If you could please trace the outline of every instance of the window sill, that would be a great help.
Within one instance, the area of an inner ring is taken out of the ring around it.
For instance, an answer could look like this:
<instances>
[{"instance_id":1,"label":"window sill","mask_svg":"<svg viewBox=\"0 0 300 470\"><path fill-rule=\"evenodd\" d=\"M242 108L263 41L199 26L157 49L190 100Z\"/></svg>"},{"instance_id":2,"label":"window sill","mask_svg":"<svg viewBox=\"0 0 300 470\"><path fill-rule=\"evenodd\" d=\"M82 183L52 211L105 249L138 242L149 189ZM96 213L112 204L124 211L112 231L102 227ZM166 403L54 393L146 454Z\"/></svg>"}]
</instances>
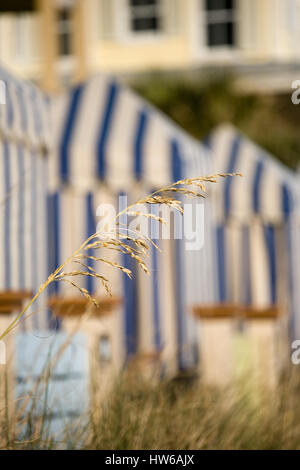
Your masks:
<instances>
[{"instance_id":1,"label":"window sill","mask_svg":"<svg viewBox=\"0 0 300 470\"><path fill-rule=\"evenodd\" d=\"M167 39L171 36L170 35L164 32L130 32L132 31L128 32L123 36L118 38L117 41L122 45L148 44L154 43L154 44L158 43L158 44L162 41Z\"/></svg>"}]
</instances>

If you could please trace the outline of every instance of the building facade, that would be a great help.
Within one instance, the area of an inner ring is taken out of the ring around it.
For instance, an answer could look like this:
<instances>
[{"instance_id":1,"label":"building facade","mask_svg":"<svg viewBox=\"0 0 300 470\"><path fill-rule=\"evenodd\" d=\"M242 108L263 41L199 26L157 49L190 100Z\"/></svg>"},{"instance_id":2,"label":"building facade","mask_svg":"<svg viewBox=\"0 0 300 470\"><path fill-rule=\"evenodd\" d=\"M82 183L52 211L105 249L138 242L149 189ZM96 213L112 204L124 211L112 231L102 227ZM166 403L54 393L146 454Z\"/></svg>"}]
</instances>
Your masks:
<instances>
[{"instance_id":1,"label":"building facade","mask_svg":"<svg viewBox=\"0 0 300 470\"><path fill-rule=\"evenodd\" d=\"M132 74L157 70L166 71L198 70L204 66L213 67L233 66L254 68L256 76L270 64L277 66L276 72L281 71L281 78L277 75L277 79L285 83L288 67L300 64L300 31L297 25L300 19L300 0L83 0L15 0L4 2L0 8L0 61L15 72L40 82L48 89L56 88L58 84L73 79L78 79L100 71L118 74ZM270 75L274 75L272 68Z\"/></svg>"}]
</instances>

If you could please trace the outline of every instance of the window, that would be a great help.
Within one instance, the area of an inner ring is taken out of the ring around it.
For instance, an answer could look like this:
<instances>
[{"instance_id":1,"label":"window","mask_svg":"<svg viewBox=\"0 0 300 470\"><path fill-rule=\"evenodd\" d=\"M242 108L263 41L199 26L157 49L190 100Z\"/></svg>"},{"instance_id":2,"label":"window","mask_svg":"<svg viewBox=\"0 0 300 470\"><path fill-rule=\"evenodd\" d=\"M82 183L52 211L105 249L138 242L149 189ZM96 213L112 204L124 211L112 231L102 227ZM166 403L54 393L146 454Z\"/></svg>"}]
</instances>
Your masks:
<instances>
[{"instance_id":1,"label":"window","mask_svg":"<svg viewBox=\"0 0 300 470\"><path fill-rule=\"evenodd\" d=\"M58 17L57 22L58 44L59 50L59 56L67 56L71 55L72 51L71 36L72 38L72 25L71 10L68 8L60 8L57 13Z\"/></svg>"},{"instance_id":2,"label":"window","mask_svg":"<svg viewBox=\"0 0 300 470\"><path fill-rule=\"evenodd\" d=\"M128 0L130 9L130 27L131 31L136 32L155 32L160 31L161 27L160 7L159 0Z\"/></svg>"},{"instance_id":3,"label":"window","mask_svg":"<svg viewBox=\"0 0 300 470\"><path fill-rule=\"evenodd\" d=\"M205 0L206 16L206 25L207 45L210 47L218 47L222 46L233 47L235 44L235 0Z\"/></svg>"}]
</instances>

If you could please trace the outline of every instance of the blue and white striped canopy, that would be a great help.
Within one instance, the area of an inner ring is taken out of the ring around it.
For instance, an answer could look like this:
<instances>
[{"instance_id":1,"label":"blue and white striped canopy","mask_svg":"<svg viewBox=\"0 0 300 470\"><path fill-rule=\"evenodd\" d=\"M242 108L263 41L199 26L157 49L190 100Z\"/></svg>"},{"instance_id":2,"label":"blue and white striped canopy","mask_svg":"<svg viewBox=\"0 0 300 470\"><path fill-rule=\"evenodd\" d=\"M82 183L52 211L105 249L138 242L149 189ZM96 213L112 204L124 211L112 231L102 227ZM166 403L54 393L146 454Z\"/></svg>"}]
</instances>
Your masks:
<instances>
[{"instance_id":1,"label":"blue and white striped canopy","mask_svg":"<svg viewBox=\"0 0 300 470\"><path fill-rule=\"evenodd\" d=\"M247 222L254 216L259 216L267 223L279 223L286 219L292 211L298 210L300 203L300 192L297 178L294 173L265 151L247 138L231 125L227 124L219 126L209 137L208 144L212 151L214 171L228 173L241 172L244 177L227 178L220 184L216 185L214 193L217 199L215 204L219 220L232 217L241 222Z\"/></svg>"},{"instance_id":2,"label":"blue and white striped canopy","mask_svg":"<svg viewBox=\"0 0 300 470\"><path fill-rule=\"evenodd\" d=\"M213 161L214 173L243 173L242 177L228 178L214 187L213 201L215 214L217 255L219 287L219 301L249 304L262 308L276 304L291 313L293 333L300 332L300 305L298 292L300 283L299 260L300 260L299 221L300 193L297 174L286 168L276 159L245 137L231 125L222 125L211 134L208 141Z\"/></svg>"},{"instance_id":3,"label":"blue and white striped canopy","mask_svg":"<svg viewBox=\"0 0 300 470\"><path fill-rule=\"evenodd\" d=\"M177 179L185 172L185 162L196 161L201 174L206 173L208 168L207 153L203 146L129 89L122 86L110 78L103 76L96 76L87 82L77 86L72 91L53 100L52 106L54 141L57 152L50 173L52 185L56 186L65 183L70 183L79 189L88 190L98 182L104 182L112 188L124 191L135 182L142 182L149 188L160 187Z\"/></svg>"},{"instance_id":4,"label":"blue and white striped canopy","mask_svg":"<svg viewBox=\"0 0 300 470\"><path fill-rule=\"evenodd\" d=\"M50 211L54 229L53 240L55 265L61 262L71 248L75 249L96 227L95 215L98 204L107 201L107 196L116 204L119 193L126 193L131 201L146 193L182 178L211 174L209 152L197 141L180 129L161 113L131 91L107 77L97 76L53 100L52 108L55 156L50 166ZM169 359L181 367L195 359L196 330L194 320L190 313L192 304L201 302L208 303L214 301L214 276L212 258L212 230L208 200L205 204L205 246L202 250L187 252L182 241L178 240L166 244L162 255L152 250L149 263L153 278L145 279L142 274L136 274L135 281L125 280L121 294L124 300L123 329L127 354L164 350ZM87 287L91 288L91 281L87 281Z\"/></svg>"},{"instance_id":5,"label":"blue and white striped canopy","mask_svg":"<svg viewBox=\"0 0 300 470\"><path fill-rule=\"evenodd\" d=\"M0 129L2 138L22 145L22 146L32 150L48 149L50 145L50 139L51 135L50 128L50 118L48 106L48 97L33 84L29 82L18 80L0 67L1 96L0 113ZM5 97L5 104L1 101Z\"/></svg>"},{"instance_id":6,"label":"blue and white striped canopy","mask_svg":"<svg viewBox=\"0 0 300 470\"><path fill-rule=\"evenodd\" d=\"M32 84L17 80L0 68L1 94L0 119L0 227L0 250L1 254L0 273L0 292L9 290L35 292L44 281L47 273L46 250L47 218L46 214L47 188L47 150L49 149L50 125L47 97ZM32 316L34 325L38 327L39 315Z\"/></svg>"}]
</instances>

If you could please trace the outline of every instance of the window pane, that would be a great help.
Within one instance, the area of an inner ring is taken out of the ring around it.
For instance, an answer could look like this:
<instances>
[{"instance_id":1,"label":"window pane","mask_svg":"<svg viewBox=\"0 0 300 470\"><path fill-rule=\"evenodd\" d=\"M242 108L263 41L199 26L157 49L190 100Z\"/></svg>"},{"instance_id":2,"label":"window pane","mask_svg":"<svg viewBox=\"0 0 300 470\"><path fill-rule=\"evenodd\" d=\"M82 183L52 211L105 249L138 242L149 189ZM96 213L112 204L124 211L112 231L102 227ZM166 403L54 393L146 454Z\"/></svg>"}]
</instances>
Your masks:
<instances>
[{"instance_id":1,"label":"window pane","mask_svg":"<svg viewBox=\"0 0 300 470\"><path fill-rule=\"evenodd\" d=\"M160 29L159 3L158 0L129 0L130 12L130 24L131 30L136 32L149 31L156 31Z\"/></svg>"},{"instance_id":2,"label":"window pane","mask_svg":"<svg viewBox=\"0 0 300 470\"><path fill-rule=\"evenodd\" d=\"M155 31L159 29L159 19L154 17L150 18L133 18L132 21L132 30L137 31Z\"/></svg>"},{"instance_id":3,"label":"window pane","mask_svg":"<svg viewBox=\"0 0 300 470\"><path fill-rule=\"evenodd\" d=\"M70 38L68 34L61 34L59 37L59 54L62 56L66 56L71 54L71 49Z\"/></svg>"},{"instance_id":4,"label":"window pane","mask_svg":"<svg viewBox=\"0 0 300 470\"><path fill-rule=\"evenodd\" d=\"M234 38L233 23L221 23L219 24L212 24L208 25L208 42L209 46L223 46L221 45L233 46L234 42Z\"/></svg>"},{"instance_id":5,"label":"window pane","mask_svg":"<svg viewBox=\"0 0 300 470\"><path fill-rule=\"evenodd\" d=\"M71 55L72 51L71 38L71 28L72 30L71 23L72 23L70 9L65 8L58 10L58 16L57 25L59 53L62 57L63 56Z\"/></svg>"},{"instance_id":6,"label":"window pane","mask_svg":"<svg viewBox=\"0 0 300 470\"><path fill-rule=\"evenodd\" d=\"M106 335L102 335L100 338L99 343L99 358L101 363L107 363L111 361L112 357L111 344L109 336Z\"/></svg>"},{"instance_id":7,"label":"window pane","mask_svg":"<svg viewBox=\"0 0 300 470\"><path fill-rule=\"evenodd\" d=\"M130 5L134 7L135 6L148 6L157 5L157 0L130 0Z\"/></svg>"},{"instance_id":8,"label":"window pane","mask_svg":"<svg viewBox=\"0 0 300 470\"><path fill-rule=\"evenodd\" d=\"M68 9L61 9L58 14L59 16L59 21L62 22L69 21L70 17L70 13Z\"/></svg>"},{"instance_id":9,"label":"window pane","mask_svg":"<svg viewBox=\"0 0 300 470\"><path fill-rule=\"evenodd\" d=\"M234 7L234 0L206 0L206 10L210 11L212 10L216 10L233 9Z\"/></svg>"},{"instance_id":10,"label":"window pane","mask_svg":"<svg viewBox=\"0 0 300 470\"><path fill-rule=\"evenodd\" d=\"M207 28L207 42L209 46L233 46L235 41L234 35L235 23L234 17L235 9L235 0L206 0L205 4L206 8Z\"/></svg>"}]
</instances>

